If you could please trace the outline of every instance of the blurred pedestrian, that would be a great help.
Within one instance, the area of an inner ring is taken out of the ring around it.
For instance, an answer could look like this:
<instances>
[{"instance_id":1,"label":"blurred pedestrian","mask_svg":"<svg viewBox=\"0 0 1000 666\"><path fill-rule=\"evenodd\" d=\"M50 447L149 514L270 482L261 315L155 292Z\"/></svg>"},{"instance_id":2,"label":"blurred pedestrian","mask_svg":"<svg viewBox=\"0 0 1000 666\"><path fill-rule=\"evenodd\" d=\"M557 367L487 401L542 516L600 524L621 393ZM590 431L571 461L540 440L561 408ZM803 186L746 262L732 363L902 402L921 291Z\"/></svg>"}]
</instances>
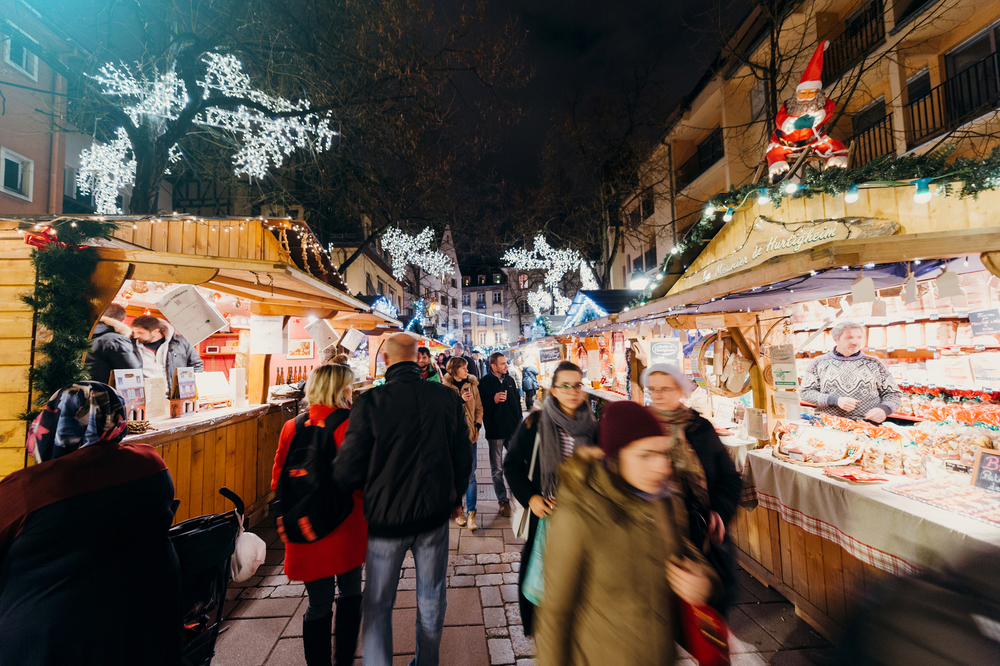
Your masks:
<instances>
[{"instance_id":1,"label":"blurred pedestrian","mask_svg":"<svg viewBox=\"0 0 1000 666\"><path fill-rule=\"evenodd\" d=\"M510 503L504 481L503 470L503 456L510 440L521 421L522 414L517 387L507 372L507 362L503 353L495 352L490 357L490 372L480 380L480 390L484 411L484 424L489 448L492 479L499 505L499 513L506 518L511 515Z\"/></svg>"},{"instance_id":2,"label":"blurred pedestrian","mask_svg":"<svg viewBox=\"0 0 1000 666\"><path fill-rule=\"evenodd\" d=\"M458 517L455 522L461 526L467 526L470 531L477 530L476 517L477 495L478 487L476 479L477 461L477 443L482 424L484 412L476 378L469 373L467 363L464 358L452 358L448 364L448 373L444 376L443 384L454 388L463 400L466 419L469 429L469 436L472 443L472 468L469 479L469 484L466 494L466 514Z\"/></svg>"},{"instance_id":3,"label":"blurred pedestrian","mask_svg":"<svg viewBox=\"0 0 1000 666\"><path fill-rule=\"evenodd\" d=\"M331 662L331 631L336 633L335 666L353 665L361 621L362 587L362 571L367 545L367 528L364 518L361 491L354 491L354 510L337 528L319 540L309 543L285 542L284 572L288 580L305 582L308 601L302 624L303 645L307 666L329 666ZM330 363L314 369L306 382L305 396L309 403L307 419L301 425L319 425L325 429L327 420L337 424L329 434L334 450L342 445L349 422L348 416L353 390L354 372L347 366ZM284 423L273 467L271 487L276 491L290 445L299 427L300 418ZM333 606L338 588L340 593L336 601L335 625ZM319 482L333 483L331 478Z\"/></svg>"},{"instance_id":4,"label":"blurred pedestrian","mask_svg":"<svg viewBox=\"0 0 1000 666\"><path fill-rule=\"evenodd\" d=\"M441 374L435 363L432 362L430 351L427 347L420 346L417 350L417 363L421 371L421 377L426 380L434 382L441 383Z\"/></svg>"},{"instance_id":5,"label":"blurred pedestrian","mask_svg":"<svg viewBox=\"0 0 1000 666\"><path fill-rule=\"evenodd\" d=\"M452 348L452 357L459 357L463 358L467 361L469 372L480 381L484 377L478 365L474 360L472 356L465 354L465 346L460 342L455 342Z\"/></svg>"},{"instance_id":6,"label":"blurred pedestrian","mask_svg":"<svg viewBox=\"0 0 1000 666\"><path fill-rule=\"evenodd\" d=\"M473 350L472 354L472 358L475 365L478 378L485 378L489 372L486 361L481 357L481 353L477 350Z\"/></svg>"},{"instance_id":7,"label":"blurred pedestrian","mask_svg":"<svg viewBox=\"0 0 1000 666\"><path fill-rule=\"evenodd\" d=\"M173 518L174 487L164 461L149 444L121 442L127 433L125 409L117 393L105 384L83 380L57 391L29 429L26 448L37 464L10 473L0 484L0 664L22 666L76 664L111 666L179 666L181 657L182 623L178 559L167 533Z\"/></svg>"},{"instance_id":8,"label":"blurred pedestrian","mask_svg":"<svg viewBox=\"0 0 1000 666\"><path fill-rule=\"evenodd\" d=\"M553 512L559 479L557 471L560 464L582 446L595 447L597 443L598 425L583 392L583 375L579 367L567 361L558 365L553 376L552 395L539 410L531 413L519 427L514 437L504 465L504 473L513 495L521 505L530 509L528 536L522 553L519 586L519 599L522 622L526 634L532 635L535 606L522 594L521 585L534 544L539 521ZM536 460L532 474L532 457Z\"/></svg>"},{"instance_id":9,"label":"blurred pedestrian","mask_svg":"<svg viewBox=\"0 0 1000 666\"><path fill-rule=\"evenodd\" d=\"M655 364L644 371L641 378L643 387L650 392L652 410L659 420L666 436L672 439L671 456L674 479L681 485L688 502L692 532L690 536L703 551L720 576L722 583L721 596L711 599L711 606L724 615L736 592L735 562L732 546L726 527L735 514L742 488L742 480L728 451L710 422L682 402L693 389L693 384L676 365Z\"/></svg>"},{"instance_id":10,"label":"blurred pedestrian","mask_svg":"<svg viewBox=\"0 0 1000 666\"><path fill-rule=\"evenodd\" d=\"M85 355L85 365L92 381L109 384L114 369L142 369L142 362L131 338L131 328L124 322L127 315L124 307L113 302L105 311L94 330L91 350Z\"/></svg>"},{"instance_id":11,"label":"blurred pedestrian","mask_svg":"<svg viewBox=\"0 0 1000 666\"><path fill-rule=\"evenodd\" d=\"M547 534L544 562L544 598L537 620L537 659L539 666L562 666L572 664L614 664L618 666L648 666L675 663L678 617L677 597L693 605L703 605L717 583L714 572L687 537L687 513L682 496L670 485L670 438L664 436L658 420L648 409L632 401L619 401L606 405L600 425L600 445L605 458L576 455L562 466L556 505Z\"/></svg>"},{"instance_id":12,"label":"blurred pedestrian","mask_svg":"<svg viewBox=\"0 0 1000 666\"><path fill-rule=\"evenodd\" d=\"M364 510L369 532L363 612L365 617L363 654L366 666L391 666L393 660L392 615L402 564L408 550L413 554L416 570L417 604L416 655L412 663L422 666L437 666L446 605L449 529L450 520L461 515L461 496L466 492L471 466L472 450L463 402L452 388L422 380L417 360L416 339L403 333L392 336L385 344L387 363L384 385L365 392L355 401L346 435L336 459L334 478L343 491L364 488Z\"/></svg>"},{"instance_id":13,"label":"blurred pedestrian","mask_svg":"<svg viewBox=\"0 0 1000 666\"><path fill-rule=\"evenodd\" d=\"M533 407L534 400L537 392L540 387L538 380L538 370L534 367L533 358L529 358L523 365L522 372L522 388L524 392L526 409L530 411Z\"/></svg>"}]
</instances>

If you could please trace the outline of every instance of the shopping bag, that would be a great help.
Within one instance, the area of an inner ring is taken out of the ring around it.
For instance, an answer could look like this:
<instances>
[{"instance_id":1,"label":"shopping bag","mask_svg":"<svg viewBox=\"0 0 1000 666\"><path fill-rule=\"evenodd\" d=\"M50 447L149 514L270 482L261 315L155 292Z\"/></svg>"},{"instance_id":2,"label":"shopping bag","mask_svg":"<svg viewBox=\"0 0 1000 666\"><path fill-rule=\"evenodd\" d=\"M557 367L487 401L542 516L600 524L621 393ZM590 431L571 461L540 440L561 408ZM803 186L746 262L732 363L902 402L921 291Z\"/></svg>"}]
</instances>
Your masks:
<instances>
[{"instance_id":1,"label":"shopping bag","mask_svg":"<svg viewBox=\"0 0 1000 666\"><path fill-rule=\"evenodd\" d=\"M541 605L544 586L544 568L543 564L547 538L548 520L543 518L539 520L534 539L532 549L522 585L522 594L535 606Z\"/></svg>"},{"instance_id":2,"label":"shopping bag","mask_svg":"<svg viewBox=\"0 0 1000 666\"><path fill-rule=\"evenodd\" d=\"M531 511L528 506L515 502L512 524L516 538L526 539L528 535ZM533 447L529 468L528 481L532 480L536 463L541 436L540 431L536 436Z\"/></svg>"},{"instance_id":3,"label":"shopping bag","mask_svg":"<svg viewBox=\"0 0 1000 666\"><path fill-rule=\"evenodd\" d=\"M709 606L694 606L678 597L680 632L679 643L694 659L701 666L729 666L730 660L728 641L728 627L722 616Z\"/></svg>"}]
</instances>

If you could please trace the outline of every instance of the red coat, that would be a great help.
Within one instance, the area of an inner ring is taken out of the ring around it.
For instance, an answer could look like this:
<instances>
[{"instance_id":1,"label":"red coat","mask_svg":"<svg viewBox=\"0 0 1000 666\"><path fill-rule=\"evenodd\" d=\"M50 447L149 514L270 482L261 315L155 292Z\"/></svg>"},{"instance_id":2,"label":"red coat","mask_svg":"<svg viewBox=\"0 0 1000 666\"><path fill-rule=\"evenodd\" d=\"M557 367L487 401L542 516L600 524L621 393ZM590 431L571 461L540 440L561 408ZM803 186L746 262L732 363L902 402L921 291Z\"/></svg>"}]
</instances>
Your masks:
<instances>
[{"instance_id":1,"label":"red coat","mask_svg":"<svg viewBox=\"0 0 1000 666\"><path fill-rule=\"evenodd\" d=\"M330 534L314 543L285 543L285 575L291 580L308 582L348 572L364 563L367 545L367 525L363 515L363 496L361 491L354 491L354 509L347 519ZM294 432L294 419L284 424L280 437L272 474L271 490L276 490L278 481ZM322 421L333 412L333 408L320 405L314 405L309 407L309 420ZM338 449L342 443L349 422L345 420L333 434Z\"/></svg>"}]
</instances>

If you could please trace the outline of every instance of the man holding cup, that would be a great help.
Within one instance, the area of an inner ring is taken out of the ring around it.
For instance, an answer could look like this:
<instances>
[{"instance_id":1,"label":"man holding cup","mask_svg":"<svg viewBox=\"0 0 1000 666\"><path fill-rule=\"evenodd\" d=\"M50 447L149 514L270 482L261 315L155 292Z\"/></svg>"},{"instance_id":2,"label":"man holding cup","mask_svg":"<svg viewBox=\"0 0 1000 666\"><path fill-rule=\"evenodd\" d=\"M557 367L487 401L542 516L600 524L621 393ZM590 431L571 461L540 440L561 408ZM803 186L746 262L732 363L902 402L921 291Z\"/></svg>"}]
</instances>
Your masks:
<instances>
[{"instance_id":1,"label":"man holding cup","mask_svg":"<svg viewBox=\"0 0 1000 666\"><path fill-rule=\"evenodd\" d=\"M480 381L479 390L483 405L486 436L489 446L492 478L498 501L501 516L509 517L512 513L503 475L503 451L522 420L518 387L507 372L507 361L503 353L495 352L489 356L489 372Z\"/></svg>"}]
</instances>

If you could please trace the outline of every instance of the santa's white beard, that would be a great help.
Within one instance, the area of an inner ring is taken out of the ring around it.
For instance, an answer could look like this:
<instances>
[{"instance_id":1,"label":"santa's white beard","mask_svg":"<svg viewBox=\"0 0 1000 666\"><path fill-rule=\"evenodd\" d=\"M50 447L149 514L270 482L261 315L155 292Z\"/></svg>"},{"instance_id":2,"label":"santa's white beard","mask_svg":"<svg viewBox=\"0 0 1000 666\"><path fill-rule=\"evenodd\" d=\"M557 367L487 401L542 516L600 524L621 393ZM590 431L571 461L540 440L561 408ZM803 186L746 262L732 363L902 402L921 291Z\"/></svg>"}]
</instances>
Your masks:
<instances>
[{"instance_id":1,"label":"santa's white beard","mask_svg":"<svg viewBox=\"0 0 1000 666\"><path fill-rule=\"evenodd\" d=\"M814 113L822 110L825 106L827 98L824 93L818 92L816 96L813 100L802 102L795 97L787 99L784 105L787 113L795 118L809 113Z\"/></svg>"}]
</instances>

